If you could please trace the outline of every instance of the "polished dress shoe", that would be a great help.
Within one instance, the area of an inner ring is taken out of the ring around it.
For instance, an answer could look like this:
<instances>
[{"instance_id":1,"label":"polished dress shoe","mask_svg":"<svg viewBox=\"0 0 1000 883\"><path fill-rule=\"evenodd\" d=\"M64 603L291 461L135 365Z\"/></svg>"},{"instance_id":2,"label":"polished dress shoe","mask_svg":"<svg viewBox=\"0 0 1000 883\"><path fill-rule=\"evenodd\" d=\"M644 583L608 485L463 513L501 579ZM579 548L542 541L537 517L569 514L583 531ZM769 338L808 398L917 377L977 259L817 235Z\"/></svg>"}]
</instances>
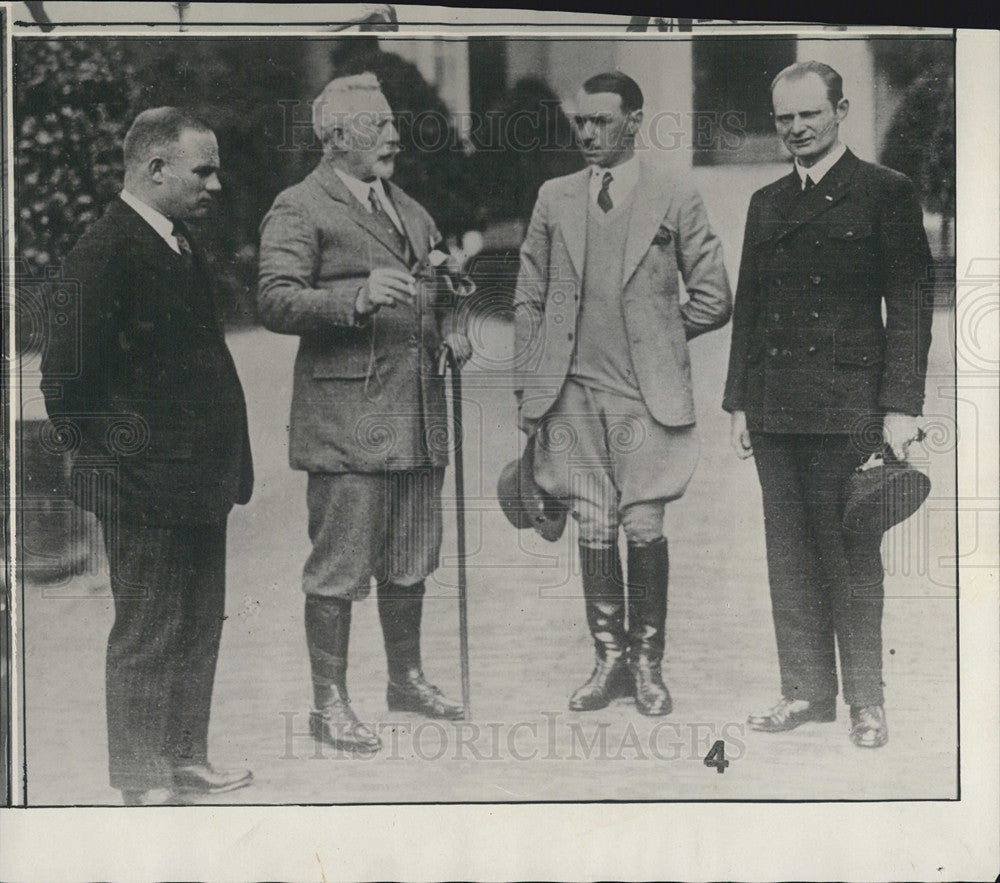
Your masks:
<instances>
[{"instance_id":1,"label":"polished dress shoe","mask_svg":"<svg viewBox=\"0 0 1000 883\"><path fill-rule=\"evenodd\" d=\"M783 699L769 711L750 715L747 722L750 729L763 732L782 732L791 730L806 722L833 722L836 718L836 699L811 701Z\"/></svg>"},{"instance_id":2,"label":"polished dress shoe","mask_svg":"<svg viewBox=\"0 0 1000 883\"><path fill-rule=\"evenodd\" d=\"M888 740L888 730L884 707L880 705L851 706L851 724L850 739L857 747L872 748L877 748L885 745Z\"/></svg>"},{"instance_id":3,"label":"polished dress shoe","mask_svg":"<svg viewBox=\"0 0 1000 883\"><path fill-rule=\"evenodd\" d=\"M613 698L635 696L635 688L626 665L621 657L611 659L598 656L591 677L573 693L569 701L569 708L574 711L587 711L596 710L606 707Z\"/></svg>"},{"instance_id":4,"label":"polished dress shoe","mask_svg":"<svg viewBox=\"0 0 1000 883\"><path fill-rule=\"evenodd\" d=\"M359 754L374 754L381 749L382 743L375 732L359 720L351 707L346 688L330 685L326 687L322 702L317 704L319 708L310 712L310 732L313 738L338 749Z\"/></svg>"},{"instance_id":5,"label":"polished dress shoe","mask_svg":"<svg viewBox=\"0 0 1000 883\"><path fill-rule=\"evenodd\" d=\"M244 769L217 769L209 763L179 766L174 768L174 784L180 793L194 793L212 795L232 791L250 785L253 780L252 771Z\"/></svg>"},{"instance_id":6,"label":"polished dress shoe","mask_svg":"<svg viewBox=\"0 0 1000 883\"><path fill-rule=\"evenodd\" d=\"M124 806L181 806L186 804L177 793L170 788L163 787L144 790L123 790L122 793Z\"/></svg>"},{"instance_id":7,"label":"polished dress shoe","mask_svg":"<svg viewBox=\"0 0 1000 883\"><path fill-rule=\"evenodd\" d=\"M431 718L458 720L464 718L465 710L463 705L444 696L441 690L427 681L420 668L411 668L403 672L391 672L392 677L387 686L387 704L390 711L416 712Z\"/></svg>"}]
</instances>

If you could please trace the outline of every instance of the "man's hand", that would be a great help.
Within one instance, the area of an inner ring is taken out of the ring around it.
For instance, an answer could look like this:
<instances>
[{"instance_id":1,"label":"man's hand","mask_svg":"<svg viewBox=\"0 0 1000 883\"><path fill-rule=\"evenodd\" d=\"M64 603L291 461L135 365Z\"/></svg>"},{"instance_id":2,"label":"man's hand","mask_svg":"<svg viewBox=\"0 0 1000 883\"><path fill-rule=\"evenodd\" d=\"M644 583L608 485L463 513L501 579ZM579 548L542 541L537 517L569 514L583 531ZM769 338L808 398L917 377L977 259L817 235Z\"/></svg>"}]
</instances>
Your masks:
<instances>
[{"instance_id":1,"label":"man's hand","mask_svg":"<svg viewBox=\"0 0 1000 883\"><path fill-rule=\"evenodd\" d=\"M416 295L416 281L412 275L402 270L391 268L375 268L371 272L367 280L358 293L355 303L355 309L358 314L365 315L373 312L384 305L394 309L400 303L408 305L412 303Z\"/></svg>"},{"instance_id":2,"label":"man's hand","mask_svg":"<svg viewBox=\"0 0 1000 883\"><path fill-rule=\"evenodd\" d=\"M917 418L913 416L896 412L887 412L884 418L883 429L883 437L885 442L892 450L894 455L899 461L907 460L909 445L920 438L920 429Z\"/></svg>"},{"instance_id":3,"label":"man's hand","mask_svg":"<svg viewBox=\"0 0 1000 883\"><path fill-rule=\"evenodd\" d=\"M733 411L731 414L731 444L739 459L746 459L753 456L753 451L749 431L747 430L746 415L744 411Z\"/></svg>"},{"instance_id":4,"label":"man's hand","mask_svg":"<svg viewBox=\"0 0 1000 883\"><path fill-rule=\"evenodd\" d=\"M463 366L472 356L473 350L470 342L467 336L461 332L449 332L444 338L441 349L441 354L446 350L450 350L458 363L459 367Z\"/></svg>"}]
</instances>

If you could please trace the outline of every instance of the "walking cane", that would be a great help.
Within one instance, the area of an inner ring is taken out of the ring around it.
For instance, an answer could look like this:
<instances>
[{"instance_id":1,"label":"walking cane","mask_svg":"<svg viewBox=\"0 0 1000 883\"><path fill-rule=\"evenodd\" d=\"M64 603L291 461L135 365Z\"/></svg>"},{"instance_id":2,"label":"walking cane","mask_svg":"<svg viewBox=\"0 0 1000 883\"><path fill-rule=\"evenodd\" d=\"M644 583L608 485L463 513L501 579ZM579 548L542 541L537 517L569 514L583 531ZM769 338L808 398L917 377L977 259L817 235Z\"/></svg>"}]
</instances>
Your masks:
<instances>
[{"instance_id":1,"label":"walking cane","mask_svg":"<svg viewBox=\"0 0 1000 883\"><path fill-rule=\"evenodd\" d=\"M458 568L460 660L462 697L465 721L471 718L468 636L466 552L464 487L464 469L462 445L462 395L460 363L451 349L445 344L439 360L439 374L444 375L446 367L450 367L452 382L452 403L453 447L455 468Z\"/></svg>"}]
</instances>

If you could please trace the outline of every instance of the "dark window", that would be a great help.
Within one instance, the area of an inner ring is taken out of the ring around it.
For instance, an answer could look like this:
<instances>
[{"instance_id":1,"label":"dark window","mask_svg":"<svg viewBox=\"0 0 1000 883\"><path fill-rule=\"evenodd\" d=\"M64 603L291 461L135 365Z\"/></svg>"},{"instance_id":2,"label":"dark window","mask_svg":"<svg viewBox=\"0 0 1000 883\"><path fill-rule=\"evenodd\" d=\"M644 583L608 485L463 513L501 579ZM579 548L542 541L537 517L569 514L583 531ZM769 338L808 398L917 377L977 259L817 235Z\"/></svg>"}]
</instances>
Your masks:
<instances>
[{"instance_id":1,"label":"dark window","mask_svg":"<svg viewBox=\"0 0 1000 883\"><path fill-rule=\"evenodd\" d=\"M778 72L796 60L796 38L782 37L761 39L700 37L694 39L692 47L693 63L695 130L695 165L776 161L783 157L771 119L770 83Z\"/></svg>"}]
</instances>

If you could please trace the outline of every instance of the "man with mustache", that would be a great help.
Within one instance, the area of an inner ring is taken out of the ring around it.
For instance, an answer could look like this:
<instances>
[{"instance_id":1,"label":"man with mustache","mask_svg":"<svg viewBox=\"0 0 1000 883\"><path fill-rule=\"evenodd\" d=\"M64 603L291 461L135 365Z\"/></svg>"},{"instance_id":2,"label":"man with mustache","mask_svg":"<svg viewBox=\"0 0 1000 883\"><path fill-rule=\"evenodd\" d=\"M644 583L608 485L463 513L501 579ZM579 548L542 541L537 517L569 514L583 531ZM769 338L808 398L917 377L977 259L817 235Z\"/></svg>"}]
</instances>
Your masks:
<instances>
[{"instance_id":1,"label":"man with mustache","mask_svg":"<svg viewBox=\"0 0 1000 883\"><path fill-rule=\"evenodd\" d=\"M731 312L731 294L718 237L712 231L702 199L692 186L658 168L654 158L638 156L635 141L642 118L643 94L638 84L619 70L591 76L578 92L573 122L589 168L542 185L523 245L514 303L516 376L519 424L533 446L535 481L544 491L566 502L579 526L579 547L587 621L597 658L591 677L572 694L568 706L575 711L597 710L623 695L634 696L637 709L645 715L666 715L673 705L660 671L665 649L669 559L664 527L665 506L683 495L699 458L687 340L725 325ZM628 541L625 575L617 548L620 528ZM679 277L683 279L688 299L681 303Z\"/></svg>"},{"instance_id":2,"label":"man with mustache","mask_svg":"<svg viewBox=\"0 0 1000 883\"><path fill-rule=\"evenodd\" d=\"M161 805L181 802L180 791L214 795L250 784L250 771L214 769L206 760L209 713L224 612L226 523L232 505L249 501L253 479L244 395L224 338L214 287L203 255L185 221L206 217L219 190L219 153L215 135L205 123L174 107L160 107L140 113L124 138L125 188L70 252L64 263L62 295L73 299L76 322L54 323L42 366L47 409L56 434L78 441L73 452L73 492L78 504L96 513L101 524L109 562L116 618L108 640L106 664L107 712L111 785L122 790L125 805Z\"/></svg>"},{"instance_id":3,"label":"man with mustache","mask_svg":"<svg viewBox=\"0 0 1000 883\"><path fill-rule=\"evenodd\" d=\"M888 740L882 680L883 569L880 557L881 533L863 537L841 529L844 487L851 473L885 442L900 461L919 434L932 312L921 282L928 280L931 258L913 183L894 171L861 161L839 139L839 127L850 110L839 74L826 64L807 60L782 69L771 85L775 128L795 160L792 173L755 193L750 202L735 306L732 345L723 407L731 413L731 441L740 458L754 457L762 489L769 578L783 697L773 709L749 717L751 729L781 733L805 723L835 721L838 686L835 646L839 650L844 700L850 705L851 741L859 747L878 748Z\"/></svg>"},{"instance_id":4,"label":"man with mustache","mask_svg":"<svg viewBox=\"0 0 1000 883\"><path fill-rule=\"evenodd\" d=\"M438 566L442 527L440 497L447 457L444 382L435 367L443 341L462 360L471 353L465 335L455 332L452 293L429 265L440 235L426 210L389 181L400 146L392 111L374 74L366 73L332 80L313 103L313 127L324 148L321 161L303 181L280 194L262 222L258 305L264 325L275 332L299 335L290 420L290 466L308 472L309 535L314 547L304 567L305 623L315 707L309 718L313 737L347 751L370 753L380 749L380 739L350 708L346 677L352 601L368 596L374 578L388 664L388 709L411 711L438 718L460 718L464 710L425 679L421 666L420 632L425 580Z\"/></svg>"}]
</instances>

